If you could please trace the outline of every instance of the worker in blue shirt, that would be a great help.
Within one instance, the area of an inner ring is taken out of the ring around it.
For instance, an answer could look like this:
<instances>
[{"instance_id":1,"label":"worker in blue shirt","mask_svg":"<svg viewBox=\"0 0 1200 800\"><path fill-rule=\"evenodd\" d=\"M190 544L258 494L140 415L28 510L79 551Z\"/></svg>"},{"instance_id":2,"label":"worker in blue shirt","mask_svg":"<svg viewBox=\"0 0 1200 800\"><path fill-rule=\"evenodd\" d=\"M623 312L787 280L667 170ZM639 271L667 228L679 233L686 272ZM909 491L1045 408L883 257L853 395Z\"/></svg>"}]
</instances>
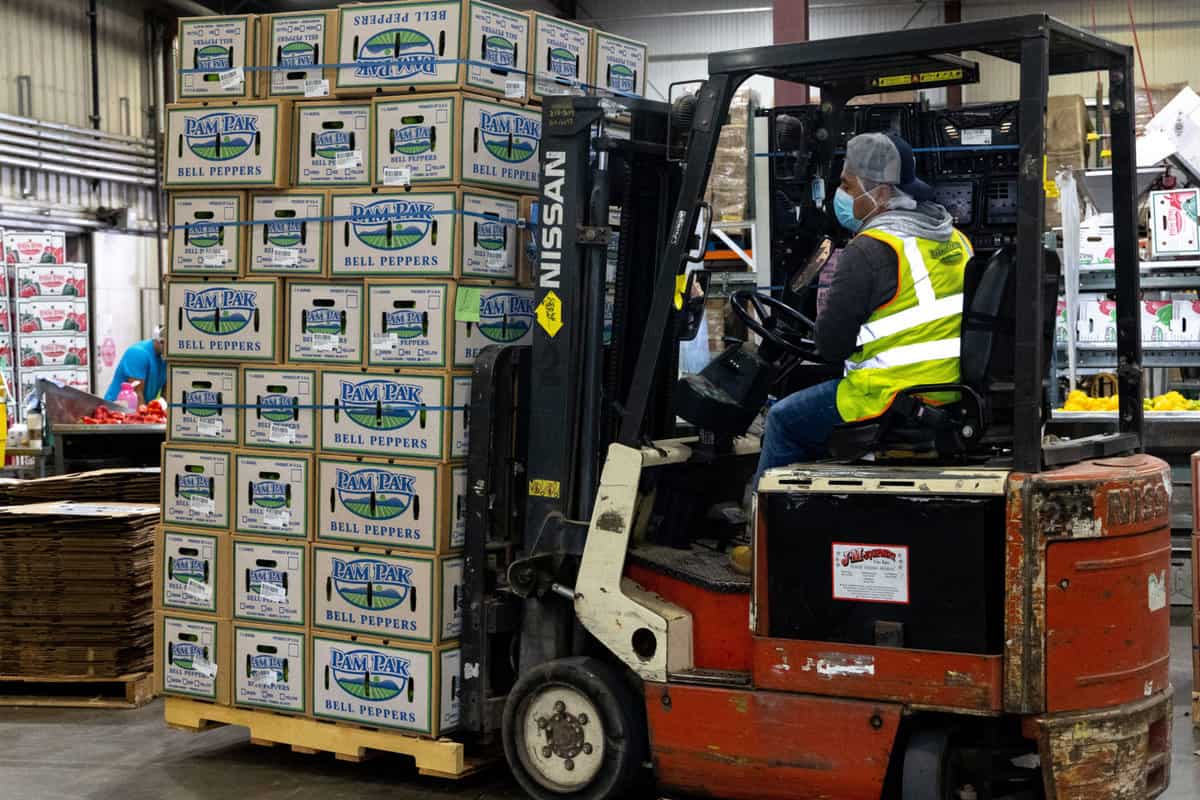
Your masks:
<instances>
[{"instance_id":1,"label":"worker in blue shirt","mask_svg":"<svg viewBox=\"0 0 1200 800\"><path fill-rule=\"evenodd\" d=\"M163 356L165 344L163 326L156 326L152 338L140 341L130 346L123 354L117 365L112 381L104 396L105 401L116 402L122 383L127 382L131 383L138 397L138 404L141 405L158 397L164 388L166 376L166 364Z\"/></svg>"}]
</instances>

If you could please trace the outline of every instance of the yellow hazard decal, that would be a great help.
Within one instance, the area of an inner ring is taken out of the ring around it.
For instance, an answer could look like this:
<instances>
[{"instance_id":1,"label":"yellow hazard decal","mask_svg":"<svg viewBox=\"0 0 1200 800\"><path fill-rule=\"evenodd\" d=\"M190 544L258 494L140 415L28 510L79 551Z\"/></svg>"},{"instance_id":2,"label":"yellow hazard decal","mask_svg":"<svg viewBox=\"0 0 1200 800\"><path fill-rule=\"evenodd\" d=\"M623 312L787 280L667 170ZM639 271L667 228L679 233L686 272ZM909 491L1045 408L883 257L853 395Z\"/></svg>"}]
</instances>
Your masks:
<instances>
[{"instance_id":1,"label":"yellow hazard decal","mask_svg":"<svg viewBox=\"0 0 1200 800\"><path fill-rule=\"evenodd\" d=\"M550 289L536 308L536 318L538 323L552 339L563 326L562 303L559 297L554 291Z\"/></svg>"},{"instance_id":2,"label":"yellow hazard decal","mask_svg":"<svg viewBox=\"0 0 1200 800\"><path fill-rule=\"evenodd\" d=\"M903 74L880 77L872 80L872 86L879 88L887 88L906 85L936 83L962 79L964 75L963 69L943 70L931 71L914 74Z\"/></svg>"},{"instance_id":3,"label":"yellow hazard decal","mask_svg":"<svg viewBox=\"0 0 1200 800\"><path fill-rule=\"evenodd\" d=\"M1048 176L1047 156L1043 155L1043 181L1044 193L1047 198L1058 198L1060 193L1056 182L1052 176Z\"/></svg>"},{"instance_id":4,"label":"yellow hazard decal","mask_svg":"<svg viewBox=\"0 0 1200 800\"><path fill-rule=\"evenodd\" d=\"M561 486L560 482L556 481L540 479L530 479L528 494L532 496L557 499L560 498Z\"/></svg>"}]
</instances>

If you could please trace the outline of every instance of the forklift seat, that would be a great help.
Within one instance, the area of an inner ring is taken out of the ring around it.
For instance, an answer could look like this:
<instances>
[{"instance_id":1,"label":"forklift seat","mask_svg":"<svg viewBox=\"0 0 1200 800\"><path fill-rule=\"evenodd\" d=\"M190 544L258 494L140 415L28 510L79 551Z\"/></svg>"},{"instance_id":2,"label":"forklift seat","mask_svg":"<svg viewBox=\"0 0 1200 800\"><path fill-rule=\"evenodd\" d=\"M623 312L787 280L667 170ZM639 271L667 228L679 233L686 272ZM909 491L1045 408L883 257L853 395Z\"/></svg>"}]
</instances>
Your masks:
<instances>
[{"instance_id":1,"label":"forklift seat","mask_svg":"<svg viewBox=\"0 0 1200 800\"><path fill-rule=\"evenodd\" d=\"M995 382L992 369L1012 373L993 358L1001 353L996 344L1012 325L1012 319L1000 313L1015 300L1013 281L1014 248L1008 247L996 251L980 269L975 257L968 263L964 277L965 304L960 339L960 382L955 384L922 385L910 387L898 393L891 405L880 416L836 426L831 434L828 445L832 455L839 460L856 460L873 453L897 451L916 454L934 452L945 458L963 457L981 442L991 423L993 404L991 394ZM959 393L960 399L955 403L936 405L926 402L921 394L951 391ZM1046 253L1047 269L1057 279L1057 256ZM1053 324L1053 312L1048 319Z\"/></svg>"}]
</instances>

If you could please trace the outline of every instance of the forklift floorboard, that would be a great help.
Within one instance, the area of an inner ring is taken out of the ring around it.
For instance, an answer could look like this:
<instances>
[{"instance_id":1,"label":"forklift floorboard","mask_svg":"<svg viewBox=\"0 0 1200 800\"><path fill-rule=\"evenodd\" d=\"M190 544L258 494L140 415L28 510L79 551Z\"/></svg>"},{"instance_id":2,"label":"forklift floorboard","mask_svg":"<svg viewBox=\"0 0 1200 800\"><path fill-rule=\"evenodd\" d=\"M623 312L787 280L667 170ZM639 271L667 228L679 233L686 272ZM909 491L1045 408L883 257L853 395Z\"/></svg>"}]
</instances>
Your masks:
<instances>
[{"instance_id":1,"label":"forklift floorboard","mask_svg":"<svg viewBox=\"0 0 1200 800\"><path fill-rule=\"evenodd\" d=\"M460 782L416 777L399 758L380 757L364 764L346 764L327 756L296 754L284 748L262 748L249 743L245 729L233 727L192 734L165 728L161 700L134 711L6 707L0 717L0 784L3 796L31 800L64 800L86 797L90 800L185 800L239 796L264 800L311 797L327 800L416 800L420 798L469 798L473 800L518 800L524 796L501 768ZM1200 746L1200 737L1194 733L1190 713L1191 674L1190 631L1184 615L1177 613L1172 630L1171 678L1176 690L1172 784L1164 798L1186 800L1200 797L1200 757L1192 755Z\"/></svg>"}]
</instances>

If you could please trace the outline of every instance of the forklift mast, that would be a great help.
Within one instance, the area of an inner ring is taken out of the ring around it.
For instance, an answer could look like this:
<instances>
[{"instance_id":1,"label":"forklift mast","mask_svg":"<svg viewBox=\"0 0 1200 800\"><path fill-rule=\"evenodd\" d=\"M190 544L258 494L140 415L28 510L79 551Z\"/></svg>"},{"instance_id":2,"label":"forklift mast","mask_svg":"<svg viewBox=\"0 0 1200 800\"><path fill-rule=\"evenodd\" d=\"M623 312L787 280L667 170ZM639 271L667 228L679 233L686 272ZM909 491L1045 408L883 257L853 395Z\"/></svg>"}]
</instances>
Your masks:
<instances>
[{"instance_id":1,"label":"forklift mast","mask_svg":"<svg viewBox=\"0 0 1200 800\"><path fill-rule=\"evenodd\" d=\"M649 100L622 100L618 108L606 98L562 96L546 99L543 109L542 184L532 228L536 318L533 347L487 348L475 362L469 420L468 480L463 659L471 668L463 672L462 717L467 729L485 735L497 727L506 687L514 680L513 657L523 666L541 663L573 650L577 633L570 599L555 594L539 576L555 573L567 587L573 583L573 569L582 551L603 457L622 423L624 399L640 374L648 436L663 437L675 429L669 400L678 367L674 336L662 336L653 374L635 373L634 368L653 303L650 288L661 271L674 279L675 269L661 269L655 255L663 250L668 215L679 188L680 164L668 160L668 106ZM606 332L606 305L611 306L611 329Z\"/></svg>"}]
</instances>

